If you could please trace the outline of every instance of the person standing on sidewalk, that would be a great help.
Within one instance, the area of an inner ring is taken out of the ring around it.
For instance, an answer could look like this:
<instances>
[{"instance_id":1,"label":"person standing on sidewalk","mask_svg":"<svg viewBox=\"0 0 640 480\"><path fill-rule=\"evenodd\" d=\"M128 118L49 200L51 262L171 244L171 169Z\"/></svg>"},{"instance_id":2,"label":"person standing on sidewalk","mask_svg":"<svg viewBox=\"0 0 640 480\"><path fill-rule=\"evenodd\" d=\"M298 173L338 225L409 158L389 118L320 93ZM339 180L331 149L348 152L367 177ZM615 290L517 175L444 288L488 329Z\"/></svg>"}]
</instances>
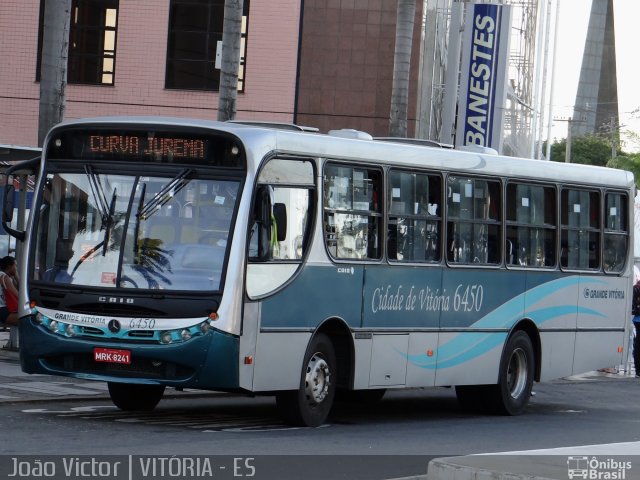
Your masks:
<instances>
[{"instance_id":1,"label":"person standing on sidewalk","mask_svg":"<svg viewBox=\"0 0 640 480\"><path fill-rule=\"evenodd\" d=\"M0 325L18 326L18 316L17 312L18 302L18 292L17 287L19 279L17 270L17 266L15 258L11 256L6 256L0 259L0 284L1 288L0 299Z\"/></svg>"},{"instance_id":2,"label":"person standing on sidewalk","mask_svg":"<svg viewBox=\"0 0 640 480\"><path fill-rule=\"evenodd\" d=\"M633 354L636 377L640 377L640 280L638 280L633 287L632 310L633 320L633 324L635 328L635 336L633 346Z\"/></svg>"}]
</instances>

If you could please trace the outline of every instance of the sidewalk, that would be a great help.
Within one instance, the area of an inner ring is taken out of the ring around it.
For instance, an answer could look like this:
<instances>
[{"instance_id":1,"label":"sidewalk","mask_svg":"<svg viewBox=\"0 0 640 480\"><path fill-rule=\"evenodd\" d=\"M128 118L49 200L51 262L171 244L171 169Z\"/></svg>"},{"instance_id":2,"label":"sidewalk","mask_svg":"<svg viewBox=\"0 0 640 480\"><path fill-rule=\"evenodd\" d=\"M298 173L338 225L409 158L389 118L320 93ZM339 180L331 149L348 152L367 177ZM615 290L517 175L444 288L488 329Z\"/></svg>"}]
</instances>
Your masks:
<instances>
[{"instance_id":1,"label":"sidewalk","mask_svg":"<svg viewBox=\"0 0 640 480\"><path fill-rule=\"evenodd\" d=\"M566 447L553 449L525 451L443 458L434 459L429 464L426 476L413 477L416 480L564 480L575 477L586 478L612 478L632 480L640 478L640 442L626 442L622 443Z\"/></svg>"},{"instance_id":2,"label":"sidewalk","mask_svg":"<svg viewBox=\"0 0 640 480\"><path fill-rule=\"evenodd\" d=\"M19 355L18 351L14 350L10 350L6 348L9 342L10 332L9 327L4 327L0 327L0 361L12 361L19 362Z\"/></svg>"}]
</instances>

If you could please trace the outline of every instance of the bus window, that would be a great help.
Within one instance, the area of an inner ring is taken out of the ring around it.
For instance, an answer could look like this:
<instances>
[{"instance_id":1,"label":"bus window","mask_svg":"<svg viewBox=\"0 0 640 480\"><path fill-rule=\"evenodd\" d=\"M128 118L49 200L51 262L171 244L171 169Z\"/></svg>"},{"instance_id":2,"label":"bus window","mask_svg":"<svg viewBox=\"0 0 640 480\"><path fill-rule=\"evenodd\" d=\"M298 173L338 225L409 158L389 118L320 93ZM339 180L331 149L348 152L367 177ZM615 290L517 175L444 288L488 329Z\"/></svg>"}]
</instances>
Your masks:
<instances>
[{"instance_id":1,"label":"bus window","mask_svg":"<svg viewBox=\"0 0 640 480\"><path fill-rule=\"evenodd\" d=\"M107 288L158 289L166 290L211 291L219 289L239 184L238 180L188 178L181 175L177 177L130 176L95 172L89 168L82 173L48 174L44 190L42 208L38 211L34 279L47 282Z\"/></svg>"},{"instance_id":2,"label":"bus window","mask_svg":"<svg viewBox=\"0 0 640 480\"><path fill-rule=\"evenodd\" d=\"M579 190L566 188L562 190L561 201L561 267L568 269L591 270L599 269L600 264L600 194L596 191Z\"/></svg>"},{"instance_id":3,"label":"bus window","mask_svg":"<svg viewBox=\"0 0 640 480\"><path fill-rule=\"evenodd\" d=\"M269 186L271 187L261 187L258 191L254 205L253 219L249 241L249 257L251 261L301 260L308 243L305 238L308 226L311 195L308 188L297 188Z\"/></svg>"},{"instance_id":4,"label":"bus window","mask_svg":"<svg viewBox=\"0 0 640 480\"><path fill-rule=\"evenodd\" d=\"M254 197L248 244L248 254L247 293L251 298L267 294L283 285L297 270L309 245L314 196L314 171L311 162L305 161L274 159L265 165L260 174L256 191Z\"/></svg>"},{"instance_id":5,"label":"bus window","mask_svg":"<svg viewBox=\"0 0 640 480\"><path fill-rule=\"evenodd\" d=\"M500 263L501 224L500 215L501 210L500 183L483 179L453 176L448 176L447 183L447 258L448 263L469 264L482 264L495 265Z\"/></svg>"},{"instance_id":6,"label":"bus window","mask_svg":"<svg viewBox=\"0 0 640 480\"><path fill-rule=\"evenodd\" d=\"M391 170L389 177L388 197L389 207L389 217L387 247L389 260L404 262L439 262L441 258L440 240L441 236L441 176Z\"/></svg>"},{"instance_id":7,"label":"bus window","mask_svg":"<svg viewBox=\"0 0 640 480\"><path fill-rule=\"evenodd\" d=\"M629 239L628 218L628 200L626 194L616 193L607 193L605 197L605 210L604 214L605 222L604 238L603 261L604 268L606 272L615 273L619 273L623 271L628 248Z\"/></svg>"},{"instance_id":8,"label":"bus window","mask_svg":"<svg viewBox=\"0 0 640 480\"><path fill-rule=\"evenodd\" d=\"M381 248L380 235L382 214L379 198L381 190L381 180L382 176L380 170L328 164L325 169L324 178L324 218L325 240L328 251L333 258L340 259L377 260L381 258Z\"/></svg>"},{"instance_id":9,"label":"bus window","mask_svg":"<svg viewBox=\"0 0 640 480\"><path fill-rule=\"evenodd\" d=\"M506 209L506 231L505 260L507 265L531 267L554 267L556 260L556 191L554 187L511 182L507 186Z\"/></svg>"}]
</instances>

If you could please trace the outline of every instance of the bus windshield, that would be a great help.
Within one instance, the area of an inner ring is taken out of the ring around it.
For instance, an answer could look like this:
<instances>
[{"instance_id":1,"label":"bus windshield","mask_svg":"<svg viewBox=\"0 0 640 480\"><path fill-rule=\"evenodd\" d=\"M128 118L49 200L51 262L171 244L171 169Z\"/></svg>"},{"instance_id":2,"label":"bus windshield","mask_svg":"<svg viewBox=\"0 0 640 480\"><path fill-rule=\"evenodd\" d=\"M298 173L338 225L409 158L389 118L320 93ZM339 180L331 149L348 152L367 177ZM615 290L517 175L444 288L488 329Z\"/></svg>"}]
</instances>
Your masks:
<instances>
[{"instance_id":1,"label":"bus windshield","mask_svg":"<svg viewBox=\"0 0 640 480\"><path fill-rule=\"evenodd\" d=\"M41 281L81 286L184 291L214 291L219 289L239 184L238 180L198 178L187 167L172 177L121 175L97 172L87 165L84 172L48 174L36 223L36 249L33 278Z\"/></svg>"}]
</instances>

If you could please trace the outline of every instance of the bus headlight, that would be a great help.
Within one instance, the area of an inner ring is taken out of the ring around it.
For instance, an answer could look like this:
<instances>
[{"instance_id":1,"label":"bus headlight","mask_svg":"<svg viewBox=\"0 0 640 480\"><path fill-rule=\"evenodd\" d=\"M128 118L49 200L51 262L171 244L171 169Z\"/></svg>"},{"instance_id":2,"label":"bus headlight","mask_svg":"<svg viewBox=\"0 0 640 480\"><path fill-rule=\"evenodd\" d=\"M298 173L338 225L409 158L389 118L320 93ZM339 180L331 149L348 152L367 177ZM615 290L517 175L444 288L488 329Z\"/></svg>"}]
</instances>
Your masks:
<instances>
[{"instance_id":1,"label":"bus headlight","mask_svg":"<svg viewBox=\"0 0 640 480\"><path fill-rule=\"evenodd\" d=\"M49 324L48 326L50 331L55 332L57 331L58 327L58 323L56 320L52 320Z\"/></svg>"},{"instance_id":2,"label":"bus headlight","mask_svg":"<svg viewBox=\"0 0 640 480\"><path fill-rule=\"evenodd\" d=\"M204 322L200 324L200 331L204 334L205 334L211 329L211 325L207 322Z\"/></svg>"},{"instance_id":3,"label":"bus headlight","mask_svg":"<svg viewBox=\"0 0 640 480\"><path fill-rule=\"evenodd\" d=\"M160 339L161 343L168 344L172 342L172 337L171 332L167 331L166 331L162 333Z\"/></svg>"},{"instance_id":4,"label":"bus headlight","mask_svg":"<svg viewBox=\"0 0 640 480\"><path fill-rule=\"evenodd\" d=\"M192 335L190 331L186 329L182 330L180 335L183 341L187 341L187 340L191 339Z\"/></svg>"},{"instance_id":5,"label":"bus headlight","mask_svg":"<svg viewBox=\"0 0 640 480\"><path fill-rule=\"evenodd\" d=\"M65 328L65 332L67 336L75 336L75 330L73 325L71 324L67 324Z\"/></svg>"},{"instance_id":6,"label":"bus headlight","mask_svg":"<svg viewBox=\"0 0 640 480\"><path fill-rule=\"evenodd\" d=\"M37 312L34 317L36 322L41 325L42 324L43 324L45 317L39 312Z\"/></svg>"}]
</instances>

